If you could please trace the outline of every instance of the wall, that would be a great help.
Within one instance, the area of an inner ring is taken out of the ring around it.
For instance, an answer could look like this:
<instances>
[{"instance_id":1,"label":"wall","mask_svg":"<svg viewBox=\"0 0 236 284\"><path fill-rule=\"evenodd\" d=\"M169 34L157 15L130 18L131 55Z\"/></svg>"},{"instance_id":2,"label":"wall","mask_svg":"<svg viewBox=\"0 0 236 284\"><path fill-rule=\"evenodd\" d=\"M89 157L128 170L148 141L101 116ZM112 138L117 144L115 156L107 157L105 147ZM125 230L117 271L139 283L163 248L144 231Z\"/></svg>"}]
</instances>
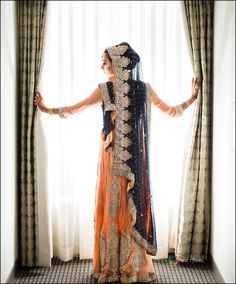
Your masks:
<instances>
[{"instance_id":1,"label":"wall","mask_svg":"<svg viewBox=\"0 0 236 284\"><path fill-rule=\"evenodd\" d=\"M12 273L15 262L18 256L17 245L17 189L16 182L17 180L16 171L17 160L16 153L16 74L16 14L15 3L10 1L1 1L1 160L1 241L1 283L4 283Z\"/></svg>"},{"instance_id":2,"label":"wall","mask_svg":"<svg viewBox=\"0 0 236 284\"><path fill-rule=\"evenodd\" d=\"M221 275L226 283L231 283L235 282L235 175L235 161L234 163L235 152L235 74L235 3L228 1L215 1L215 8L214 53L214 100L213 131L213 177L212 200L212 217L211 240L211 254L215 263L218 268Z\"/></svg>"}]
</instances>

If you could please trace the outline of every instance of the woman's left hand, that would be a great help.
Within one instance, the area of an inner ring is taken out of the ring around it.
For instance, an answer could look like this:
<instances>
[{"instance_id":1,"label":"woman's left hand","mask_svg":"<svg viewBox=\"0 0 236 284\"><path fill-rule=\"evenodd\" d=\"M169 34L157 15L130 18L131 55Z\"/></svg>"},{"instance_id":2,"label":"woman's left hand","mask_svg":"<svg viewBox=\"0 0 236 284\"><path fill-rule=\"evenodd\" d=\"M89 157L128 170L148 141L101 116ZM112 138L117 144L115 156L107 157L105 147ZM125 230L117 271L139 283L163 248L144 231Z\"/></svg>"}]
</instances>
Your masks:
<instances>
[{"instance_id":1,"label":"woman's left hand","mask_svg":"<svg viewBox=\"0 0 236 284\"><path fill-rule=\"evenodd\" d=\"M200 85L198 77L194 78L192 78L192 92L191 97L195 99L197 99L198 94L200 87Z\"/></svg>"}]
</instances>

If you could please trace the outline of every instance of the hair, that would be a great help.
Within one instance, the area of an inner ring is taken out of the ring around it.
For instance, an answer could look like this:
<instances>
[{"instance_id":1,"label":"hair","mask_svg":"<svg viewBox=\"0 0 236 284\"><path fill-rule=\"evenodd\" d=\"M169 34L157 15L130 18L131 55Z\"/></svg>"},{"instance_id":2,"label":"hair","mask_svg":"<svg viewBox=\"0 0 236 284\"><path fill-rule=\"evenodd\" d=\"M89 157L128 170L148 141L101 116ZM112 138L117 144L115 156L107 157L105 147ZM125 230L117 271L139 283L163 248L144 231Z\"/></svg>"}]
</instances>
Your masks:
<instances>
[{"instance_id":1,"label":"hair","mask_svg":"<svg viewBox=\"0 0 236 284\"><path fill-rule=\"evenodd\" d=\"M107 56L108 60L112 63L112 60L107 50L107 48L104 52Z\"/></svg>"}]
</instances>

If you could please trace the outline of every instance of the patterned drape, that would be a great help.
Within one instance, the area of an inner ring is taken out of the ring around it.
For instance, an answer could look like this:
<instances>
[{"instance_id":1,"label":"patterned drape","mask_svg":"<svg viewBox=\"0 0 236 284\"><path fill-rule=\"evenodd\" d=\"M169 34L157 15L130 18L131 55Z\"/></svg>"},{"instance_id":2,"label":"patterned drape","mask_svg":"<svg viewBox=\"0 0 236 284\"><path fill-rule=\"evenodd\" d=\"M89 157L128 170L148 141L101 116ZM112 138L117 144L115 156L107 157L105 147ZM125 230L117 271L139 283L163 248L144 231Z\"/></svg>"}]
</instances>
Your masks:
<instances>
[{"instance_id":1,"label":"patterned drape","mask_svg":"<svg viewBox=\"0 0 236 284\"><path fill-rule=\"evenodd\" d=\"M38 257L38 219L37 196L36 164L35 157L35 139L34 130L36 109L34 105L34 96L37 86L41 63L43 42L46 11L46 1L17 1L17 21L18 43L18 90L19 102L18 106L19 120L19 144L20 166L20 254L22 266L32 266L37 265Z\"/></svg>"},{"instance_id":2,"label":"patterned drape","mask_svg":"<svg viewBox=\"0 0 236 284\"><path fill-rule=\"evenodd\" d=\"M197 103L195 113L189 152L184 180L184 184L181 201L176 251L176 257L178 261L199 261L203 262L207 260L209 244L211 204L211 164L212 142L212 84L213 50L213 23L214 1L184 1L183 5L185 10L192 52L193 57L195 74L201 81L201 89Z\"/></svg>"}]
</instances>

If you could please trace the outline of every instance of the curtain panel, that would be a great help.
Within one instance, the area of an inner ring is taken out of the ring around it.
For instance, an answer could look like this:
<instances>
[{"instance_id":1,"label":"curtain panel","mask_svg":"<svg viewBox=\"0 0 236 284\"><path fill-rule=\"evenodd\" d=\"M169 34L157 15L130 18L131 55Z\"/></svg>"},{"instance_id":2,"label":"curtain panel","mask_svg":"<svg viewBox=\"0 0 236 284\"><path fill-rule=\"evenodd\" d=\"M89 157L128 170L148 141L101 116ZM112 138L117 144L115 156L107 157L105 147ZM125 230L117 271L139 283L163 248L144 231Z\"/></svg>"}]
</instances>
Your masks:
<instances>
[{"instance_id":1,"label":"curtain panel","mask_svg":"<svg viewBox=\"0 0 236 284\"><path fill-rule=\"evenodd\" d=\"M184 1L183 3L185 12L191 46L194 68L196 76L200 78L201 84L201 89L195 111L191 139L190 147L188 155L181 201L176 252L176 258L180 261L186 262L189 261L203 262L207 260L209 246L209 242L211 209L211 172L212 150L212 79L213 57L213 23L214 1Z\"/></svg>"},{"instance_id":2,"label":"curtain panel","mask_svg":"<svg viewBox=\"0 0 236 284\"><path fill-rule=\"evenodd\" d=\"M18 149L20 158L20 190L20 250L21 266L32 266L37 265L38 259L38 213L36 167L35 150L35 133L34 135L36 109L34 105L34 95L37 87L41 64L42 53L47 1L17 1L17 21L18 43L18 89L19 137L19 147Z\"/></svg>"}]
</instances>

